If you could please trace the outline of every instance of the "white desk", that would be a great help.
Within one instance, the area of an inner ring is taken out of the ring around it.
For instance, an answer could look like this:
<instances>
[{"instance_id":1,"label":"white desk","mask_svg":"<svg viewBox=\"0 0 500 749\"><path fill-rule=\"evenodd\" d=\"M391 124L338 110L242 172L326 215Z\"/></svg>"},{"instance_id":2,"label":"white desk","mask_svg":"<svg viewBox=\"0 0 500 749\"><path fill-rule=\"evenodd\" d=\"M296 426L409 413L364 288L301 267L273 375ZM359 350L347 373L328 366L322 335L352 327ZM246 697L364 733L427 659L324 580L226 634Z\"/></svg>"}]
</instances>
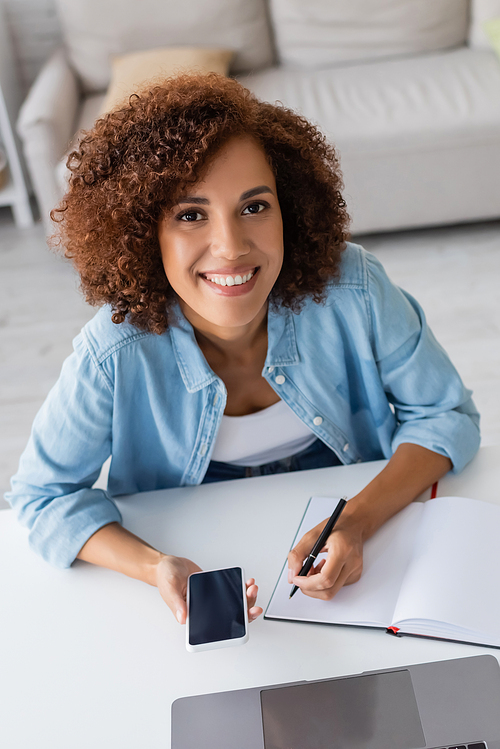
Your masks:
<instances>
[{"instance_id":1,"label":"white desk","mask_svg":"<svg viewBox=\"0 0 500 749\"><path fill-rule=\"evenodd\" d=\"M155 588L79 561L65 572L51 568L27 548L26 530L19 526L11 510L0 511L0 744L7 749L139 749L167 749L170 745L170 705L179 696L303 679L315 679L367 670L489 652L498 657L498 650L412 638L394 638L380 631L259 620L251 625L249 643L241 647L190 654L184 648L185 629L177 624ZM382 468L384 461L143 494L118 501L126 527L161 549L191 558L204 568L240 564L260 585L259 603L266 605L310 494L353 495ZM499 503L500 446L484 448L460 477L446 477L440 484L439 495L460 494Z\"/></svg>"}]
</instances>

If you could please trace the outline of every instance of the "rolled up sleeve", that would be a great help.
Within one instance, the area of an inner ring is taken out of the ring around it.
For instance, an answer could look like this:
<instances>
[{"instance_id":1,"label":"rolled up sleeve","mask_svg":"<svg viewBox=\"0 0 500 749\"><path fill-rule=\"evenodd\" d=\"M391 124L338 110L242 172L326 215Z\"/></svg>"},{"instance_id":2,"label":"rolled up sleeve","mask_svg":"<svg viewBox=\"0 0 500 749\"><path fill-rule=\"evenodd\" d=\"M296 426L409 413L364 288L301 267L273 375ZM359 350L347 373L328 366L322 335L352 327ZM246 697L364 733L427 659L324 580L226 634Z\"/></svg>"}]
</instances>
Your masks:
<instances>
[{"instance_id":1,"label":"rolled up sleeve","mask_svg":"<svg viewBox=\"0 0 500 749\"><path fill-rule=\"evenodd\" d=\"M465 387L456 369L428 326L423 310L412 296L392 284L378 261L371 255L368 264L369 272L373 346L380 375L386 395L394 410L398 425L393 435L392 444L393 452L401 443L415 443L450 458L454 472L460 472L476 453L480 444L479 415L471 397L472 392Z\"/></svg>"},{"instance_id":2,"label":"rolled up sleeve","mask_svg":"<svg viewBox=\"0 0 500 749\"><path fill-rule=\"evenodd\" d=\"M113 386L94 359L81 334L74 340L74 352L64 363L60 377L35 418L29 442L20 460L18 472L12 479L12 491L5 495L23 525L29 527L29 545L47 561L57 567L69 567L86 541L100 528L112 522L122 522L121 514L113 501L105 491L91 488L99 476L102 465L111 453L113 402Z\"/></svg>"}]
</instances>

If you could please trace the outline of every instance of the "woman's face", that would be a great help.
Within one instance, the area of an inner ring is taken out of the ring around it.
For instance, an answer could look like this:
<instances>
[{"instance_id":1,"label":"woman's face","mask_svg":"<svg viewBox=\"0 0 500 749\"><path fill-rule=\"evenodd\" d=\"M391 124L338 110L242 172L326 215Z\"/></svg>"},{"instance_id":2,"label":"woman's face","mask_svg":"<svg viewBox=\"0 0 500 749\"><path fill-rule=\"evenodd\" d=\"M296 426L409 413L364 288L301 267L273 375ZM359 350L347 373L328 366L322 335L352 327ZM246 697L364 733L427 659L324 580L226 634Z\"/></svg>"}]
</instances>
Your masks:
<instances>
[{"instance_id":1,"label":"woman's face","mask_svg":"<svg viewBox=\"0 0 500 749\"><path fill-rule=\"evenodd\" d=\"M169 282L179 298L182 310L194 327L214 334L235 336L265 311L269 294L279 274L283 260L283 229L274 176L261 147L251 138L239 137L228 141L210 163L204 178L190 189L159 223L158 234L164 268Z\"/></svg>"}]
</instances>

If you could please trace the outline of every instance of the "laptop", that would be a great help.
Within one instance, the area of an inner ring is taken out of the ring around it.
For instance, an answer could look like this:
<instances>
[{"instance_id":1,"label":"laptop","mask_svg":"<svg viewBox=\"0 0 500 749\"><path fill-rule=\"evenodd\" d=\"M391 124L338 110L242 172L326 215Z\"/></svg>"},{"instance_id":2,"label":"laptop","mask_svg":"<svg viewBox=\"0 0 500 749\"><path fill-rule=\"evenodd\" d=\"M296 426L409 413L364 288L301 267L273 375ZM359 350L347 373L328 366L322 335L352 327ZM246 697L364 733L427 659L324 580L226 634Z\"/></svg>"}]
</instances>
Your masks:
<instances>
[{"instance_id":1,"label":"laptop","mask_svg":"<svg viewBox=\"0 0 500 749\"><path fill-rule=\"evenodd\" d=\"M334 749L500 749L500 669L498 661L491 654L419 664L315 681L304 681L179 698L172 705L172 749Z\"/></svg>"}]
</instances>

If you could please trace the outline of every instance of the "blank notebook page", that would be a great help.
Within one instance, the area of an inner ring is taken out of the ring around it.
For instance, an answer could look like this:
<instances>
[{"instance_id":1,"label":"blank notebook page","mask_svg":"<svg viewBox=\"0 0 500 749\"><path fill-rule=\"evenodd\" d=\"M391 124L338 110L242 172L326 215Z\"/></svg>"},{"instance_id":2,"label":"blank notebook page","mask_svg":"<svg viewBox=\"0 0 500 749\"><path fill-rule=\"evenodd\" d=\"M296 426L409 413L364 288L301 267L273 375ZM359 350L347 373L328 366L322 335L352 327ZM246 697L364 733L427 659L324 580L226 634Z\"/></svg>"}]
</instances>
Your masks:
<instances>
[{"instance_id":1,"label":"blank notebook page","mask_svg":"<svg viewBox=\"0 0 500 749\"><path fill-rule=\"evenodd\" d=\"M399 590L411 557L415 533L423 508L422 503L413 503L388 521L364 546L364 569L361 579L355 584L343 587L331 601L323 601L306 596L300 590L289 600L291 586L287 579L288 570L286 562L265 615L270 618L283 618L304 621L349 624L361 624L369 626L387 627L391 623ZM329 517L337 504L337 499L321 497L312 497L294 542L298 541L304 533Z\"/></svg>"},{"instance_id":2,"label":"blank notebook page","mask_svg":"<svg viewBox=\"0 0 500 749\"><path fill-rule=\"evenodd\" d=\"M412 563L402 584L402 590L395 614L395 621L425 619L448 624L466 639L478 642L486 642L481 633L489 634L486 641L492 644L496 641L500 646L500 507L494 504L458 497L445 497L426 502L415 541ZM428 634L425 623L419 621L419 628L408 630ZM433 625L432 633L438 635Z\"/></svg>"}]
</instances>

